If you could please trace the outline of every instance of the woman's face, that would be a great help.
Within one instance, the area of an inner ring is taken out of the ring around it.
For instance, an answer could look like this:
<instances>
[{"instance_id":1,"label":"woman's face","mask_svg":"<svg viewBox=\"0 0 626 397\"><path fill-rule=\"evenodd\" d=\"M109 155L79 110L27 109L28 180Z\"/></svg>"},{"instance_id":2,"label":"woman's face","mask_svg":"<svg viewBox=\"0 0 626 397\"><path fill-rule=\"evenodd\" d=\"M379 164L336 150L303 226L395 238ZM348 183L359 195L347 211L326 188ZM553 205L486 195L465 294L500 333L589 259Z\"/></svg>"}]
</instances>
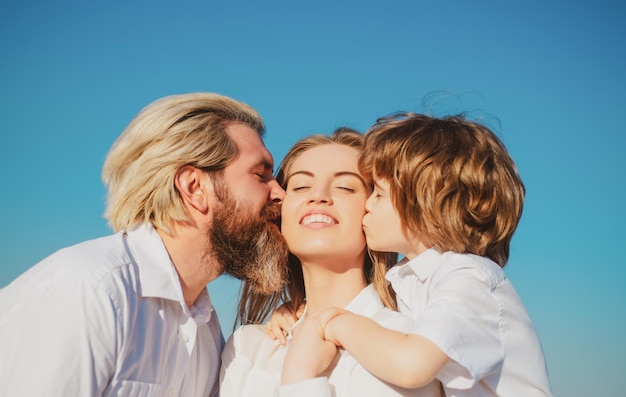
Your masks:
<instances>
[{"instance_id":1,"label":"woman's face","mask_svg":"<svg viewBox=\"0 0 626 397\"><path fill-rule=\"evenodd\" d=\"M281 229L291 252L302 261L313 261L326 258L353 260L364 252L366 243L362 227L362 220L365 212L364 207L369 192L358 170L357 161L360 152L353 147L337 144L326 144L309 149L294 160L287 176L286 194L282 206L282 224Z\"/></svg>"}]
</instances>

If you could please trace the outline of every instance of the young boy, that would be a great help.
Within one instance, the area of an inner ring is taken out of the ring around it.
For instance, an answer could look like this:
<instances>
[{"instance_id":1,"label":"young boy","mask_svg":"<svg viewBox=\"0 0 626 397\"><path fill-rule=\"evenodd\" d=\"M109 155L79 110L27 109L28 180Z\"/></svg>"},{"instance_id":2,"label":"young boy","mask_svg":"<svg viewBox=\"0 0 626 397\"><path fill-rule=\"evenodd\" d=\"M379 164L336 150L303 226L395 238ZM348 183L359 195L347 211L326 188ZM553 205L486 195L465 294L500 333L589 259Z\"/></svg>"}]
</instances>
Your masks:
<instances>
[{"instance_id":1,"label":"young boy","mask_svg":"<svg viewBox=\"0 0 626 397\"><path fill-rule=\"evenodd\" d=\"M404 113L381 119L367 132L365 149L359 164L364 175L372 175L376 187L367 202L363 223L369 250L402 253L406 258L390 270L386 275L397 295L398 309L416 320L412 333L404 334L383 328L371 320L345 311L331 310L308 319L317 323L323 338L345 348L369 371L388 382L407 388L420 387L436 378L440 381L447 396L552 396L541 345L531 320L520 299L502 269L508 259L510 242L522 212L525 189L513 161L500 140L488 128L459 116L440 118ZM306 379L300 368L291 369L285 380L294 382ZM309 327L309 333L315 333L315 327Z\"/></svg>"}]
</instances>

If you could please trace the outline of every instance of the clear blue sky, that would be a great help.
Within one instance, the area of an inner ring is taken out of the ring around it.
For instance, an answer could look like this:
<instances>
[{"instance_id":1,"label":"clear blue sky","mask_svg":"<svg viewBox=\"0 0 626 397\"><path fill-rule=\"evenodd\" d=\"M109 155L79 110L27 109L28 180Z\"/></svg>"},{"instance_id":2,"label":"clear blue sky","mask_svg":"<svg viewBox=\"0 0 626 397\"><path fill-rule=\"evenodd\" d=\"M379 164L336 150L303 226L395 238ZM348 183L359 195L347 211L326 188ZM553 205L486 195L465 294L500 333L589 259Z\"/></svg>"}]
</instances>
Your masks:
<instances>
[{"instance_id":1,"label":"clear blue sky","mask_svg":"<svg viewBox=\"0 0 626 397\"><path fill-rule=\"evenodd\" d=\"M296 139L313 132L327 133L341 124L364 130L377 118L400 109L443 114L463 111L491 121L516 160L527 188L527 203L506 270L526 304L541 337L555 394L562 397L619 396L626 386L626 260L621 252L626 246L626 165L624 154L626 139L626 9L620 1L536 1L514 2L460 1L285 1L85 2L61 0L54 2L1 1L0 8L0 220L0 286L4 286L36 262L62 247L110 233L102 216L105 192L99 176L103 160L112 142L141 108L161 96L198 91L218 92L249 103L261 112L268 126L266 143L278 162ZM208 286L226 332L230 334L238 286L232 279L220 278Z\"/></svg>"}]
</instances>

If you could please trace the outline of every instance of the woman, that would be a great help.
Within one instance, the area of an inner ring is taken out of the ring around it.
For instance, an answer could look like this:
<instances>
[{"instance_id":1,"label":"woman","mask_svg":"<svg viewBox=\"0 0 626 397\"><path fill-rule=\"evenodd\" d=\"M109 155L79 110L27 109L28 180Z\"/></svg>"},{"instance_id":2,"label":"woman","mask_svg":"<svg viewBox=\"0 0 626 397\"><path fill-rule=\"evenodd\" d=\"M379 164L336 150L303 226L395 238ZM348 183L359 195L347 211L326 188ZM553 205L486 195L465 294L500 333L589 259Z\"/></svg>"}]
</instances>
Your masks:
<instances>
[{"instance_id":1,"label":"woman","mask_svg":"<svg viewBox=\"0 0 626 397\"><path fill-rule=\"evenodd\" d=\"M303 318L329 306L337 306L371 318L388 328L407 331L412 326L409 319L390 309L394 302L384 278L387 267L395 263L395 255L368 253L362 228L365 202L371 190L371 185L358 171L357 160L362 148L363 138L359 132L343 128L336 131L330 136L314 135L301 140L286 154L276 178L286 191L282 206L282 232L290 248L289 282L282 294L267 296L254 295L245 284L239 311L239 321L245 325L237 330L229 340L222 355L220 395L224 397L241 396L274 396L277 388L279 395L303 395L364 396L438 396L438 385L432 384L421 389L405 390L385 383L367 372L344 350L329 346L332 361L321 377L309 380L300 379L296 382L281 386L281 376L285 376L283 365L288 352L292 359L307 360L306 339L299 341L299 334L285 346L267 336L260 324L277 305L284 301L293 313L303 303L307 303Z\"/></svg>"}]
</instances>

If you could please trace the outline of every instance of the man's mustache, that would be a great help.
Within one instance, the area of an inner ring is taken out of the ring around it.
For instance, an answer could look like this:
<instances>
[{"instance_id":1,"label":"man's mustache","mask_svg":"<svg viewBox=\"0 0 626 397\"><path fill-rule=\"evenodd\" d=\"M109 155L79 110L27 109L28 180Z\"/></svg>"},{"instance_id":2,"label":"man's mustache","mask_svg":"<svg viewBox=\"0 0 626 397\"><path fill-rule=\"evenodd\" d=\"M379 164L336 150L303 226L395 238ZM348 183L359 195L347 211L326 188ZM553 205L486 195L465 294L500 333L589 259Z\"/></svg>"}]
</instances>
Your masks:
<instances>
[{"instance_id":1,"label":"man's mustache","mask_svg":"<svg viewBox=\"0 0 626 397\"><path fill-rule=\"evenodd\" d=\"M261 216L266 219L280 226L281 207L281 203L273 203L268 205L261 210Z\"/></svg>"}]
</instances>

